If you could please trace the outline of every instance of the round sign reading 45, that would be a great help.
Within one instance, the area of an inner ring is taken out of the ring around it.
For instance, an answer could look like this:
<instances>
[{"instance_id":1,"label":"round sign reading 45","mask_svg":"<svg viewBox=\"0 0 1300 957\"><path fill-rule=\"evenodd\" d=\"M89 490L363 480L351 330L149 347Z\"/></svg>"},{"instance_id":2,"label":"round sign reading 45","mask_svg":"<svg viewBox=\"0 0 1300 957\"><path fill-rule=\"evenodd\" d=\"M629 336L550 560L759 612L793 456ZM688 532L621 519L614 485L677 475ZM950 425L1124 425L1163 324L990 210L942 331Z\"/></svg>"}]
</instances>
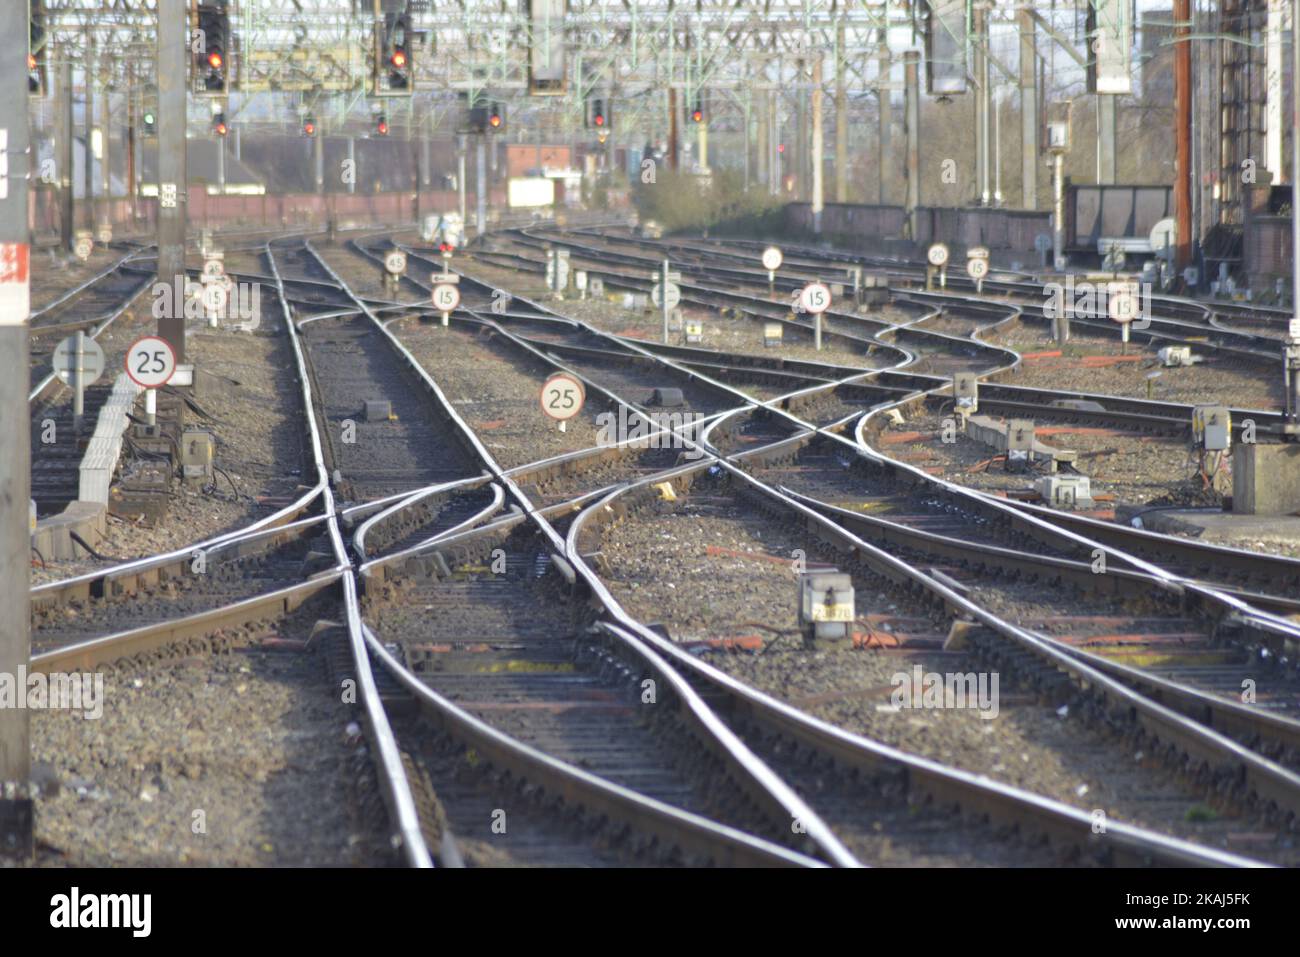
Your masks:
<instances>
[{"instance_id":1,"label":"round sign reading 45","mask_svg":"<svg viewBox=\"0 0 1300 957\"><path fill-rule=\"evenodd\" d=\"M555 420L564 421L572 418L579 414L585 401L585 390L581 381L567 373L556 373L545 380L540 399L542 410L545 414Z\"/></svg>"},{"instance_id":2,"label":"round sign reading 45","mask_svg":"<svg viewBox=\"0 0 1300 957\"><path fill-rule=\"evenodd\" d=\"M147 336L138 340L129 347L126 354L125 363L127 374L136 384L144 388L157 388L167 383L176 371L176 360L174 351L167 341L157 336Z\"/></svg>"}]
</instances>

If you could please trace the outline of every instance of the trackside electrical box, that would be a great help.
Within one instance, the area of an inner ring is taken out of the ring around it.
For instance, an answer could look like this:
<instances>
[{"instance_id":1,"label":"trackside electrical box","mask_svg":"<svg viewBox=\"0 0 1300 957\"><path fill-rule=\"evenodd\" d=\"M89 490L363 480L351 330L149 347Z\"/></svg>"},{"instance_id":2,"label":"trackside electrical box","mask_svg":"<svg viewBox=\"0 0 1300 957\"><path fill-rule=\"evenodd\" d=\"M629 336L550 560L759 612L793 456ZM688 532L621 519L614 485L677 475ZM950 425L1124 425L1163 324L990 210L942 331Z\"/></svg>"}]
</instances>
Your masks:
<instances>
[{"instance_id":1,"label":"trackside electrical box","mask_svg":"<svg viewBox=\"0 0 1300 957\"><path fill-rule=\"evenodd\" d=\"M832 570L801 573L799 580L799 624L806 640L850 641L855 613L854 591L850 575Z\"/></svg>"},{"instance_id":2,"label":"trackside electrical box","mask_svg":"<svg viewBox=\"0 0 1300 957\"><path fill-rule=\"evenodd\" d=\"M1229 449L1231 444L1231 414L1226 406L1197 406L1193 412L1193 436L1195 444L1206 451L1224 451Z\"/></svg>"},{"instance_id":3,"label":"trackside electrical box","mask_svg":"<svg viewBox=\"0 0 1300 957\"><path fill-rule=\"evenodd\" d=\"M199 429L185 429L182 435L181 447L181 462L183 478L188 481L211 479L213 475L214 445L214 436L210 431Z\"/></svg>"}]
</instances>

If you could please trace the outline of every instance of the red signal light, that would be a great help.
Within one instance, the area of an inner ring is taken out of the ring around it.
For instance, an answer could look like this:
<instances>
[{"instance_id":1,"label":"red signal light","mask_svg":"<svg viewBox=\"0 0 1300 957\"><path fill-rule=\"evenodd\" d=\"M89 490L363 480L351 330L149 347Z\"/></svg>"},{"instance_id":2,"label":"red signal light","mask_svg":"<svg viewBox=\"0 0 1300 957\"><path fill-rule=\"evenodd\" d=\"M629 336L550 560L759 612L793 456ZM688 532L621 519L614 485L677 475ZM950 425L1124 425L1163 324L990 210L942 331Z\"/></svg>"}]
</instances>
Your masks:
<instances>
[{"instance_id":1,"label":"red signal light","mask_svg":"<svg viewBox=\"0 0 1300 957\"><path fill-rule=\"evenodd\" d=\"M605 123L605 119L604 115L599 113L595 115L594 120L595 125L599 127L603 127Z\"/></svg>"},{"instance_id":2,"label":"red signal light","mask_svg":"<svg viewBox=\"0 0 1300 957\"><path fill-rule=\"evenodd\" d=\"M692 112L691 118L693 122L697 123L701 123L703 119L703 113L701 109L697 108Z\"/></svg>"},{"instance_id":3,"label":"red signal light","mask_svg":"<svg viewBox=\"0 0 1300 957\"><path fill-rule=\"evenodd\" d=\"M37 62L35 56L29 53L27 57L27 61L29 72L35 70L37 66Z\"/></svg>"},{"instance_id":4,"label":"red signal light","mask_svg":"<svg viewBox=\"0 0 1300 957\"><path fill-rule=\"evenodd\" d=\"M220 136L227 136L228 129L225 123L218 123L215 128L215 132Z\"/></svg>"},{"instance_id":5,"label":"red signal light","mask_svg":"<svg viewBox=\"0 0 1300 957\"><path fill-rule=\"evenodd\" d=\"M778 144L777 151L778 149L778 153L785 153L785 144L781 143L783 144Z\"/></svg>"},{"instance_id":6,"label":"red signal light","mask_svg":"<svg viewBox=\"0 0 1300 957\"><path fill-rule=\"evenodd\" d=\"M389 132L389 127L386 121L380 120L377 128L379 136L387 136Z\"/></svg>"},{"instance_id":7,"label":"red signal light","mask_svg":"<svg viewBox=\"0 0 1300 957\"><path fill-rule=\"evenodd\" d=\"M445 242L441 242L439 248L441 253L446 254L450 253L453 248L450 243Z\"/></svg>"},{"instance_id":8,"label":"red signal light","mask_svg":"<svg viewBox=\"0 0 1300 957\"><path fill-rule=\"evenodd\" d=\"M398 49L393 52L391 56L391 62L394 67L403 68L407 65L407 56L403 50Z\"/></svg>"},{"instance_id":9,"label":"red signal light","mask_svg":"<svg viewBox=\"0 0 1300 957\"><path fill-rule=\"evenodd\" d=\"M304 133L308 136L313 136L315 132L315 124L309 122L304 125Z\"/></svg>"},{"instance_id":10,"label":"red signal light","mask_svg":"<svg viewBox=\"0 0 1300 957\"><path fill-rule=\"evenodd\" d=\"M220 53L215 50L208 55L208 62L210 67L215 70L220 70L223 64L223 59Z\"/></svg>"},{"instance_id":11,"label":"red signal light","mask_svg":"<svg viewBox=\"0 0 1300 957\"><path fill-rule=\"evenodd\" d=\"M499 127L501 123L501 119L500 115L495 113L490 116L489 121L490 125L495 128Z\"/></svg>"}]
</instances>

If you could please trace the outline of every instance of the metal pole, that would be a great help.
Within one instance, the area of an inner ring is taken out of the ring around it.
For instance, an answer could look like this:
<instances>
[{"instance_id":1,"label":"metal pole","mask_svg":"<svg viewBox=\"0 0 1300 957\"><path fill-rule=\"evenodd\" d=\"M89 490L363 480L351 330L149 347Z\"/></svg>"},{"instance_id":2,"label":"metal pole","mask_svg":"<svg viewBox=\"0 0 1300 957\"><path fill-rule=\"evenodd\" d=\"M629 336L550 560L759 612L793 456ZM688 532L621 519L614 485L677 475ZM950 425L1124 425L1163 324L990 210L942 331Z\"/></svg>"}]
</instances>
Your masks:
<instances>
[{"instance_id":1,"label":"metal pole","mask_svg":"<svg viewBox=\"0 0 1300 957\"><path fill-rule=\"evenodd\" d=\"M1098 148L1098 159L1097 180L1098 184L1114 184L1117 180L1116 128L1116 97L1108 94L1097 94ZM1190 96L1190 68L1188 95ZM1189 163L1190 161L1190 135L1189 137ZM1189 118L1191 111L1189 105L1188 112Z\"/></svg>"},{"instance_id":2,"label":"metal pole","mask_svg":"<svg viewBox=\"0 0 1300 957\"><path fill-rule=\"evenodd\" d=\"M129 222L132 228L137 217L138 195L136 180L136 126L140 119L135 81L135 63L129 63L127 70L127 81L128 85L126 97L127 112L126 135L126 180L125 184L128 201L129 215Z\"/></svg>"},{"instance_id":3,"label":"metal pole","mask_svg":"<svg viewBox=\"0 0 1300 957\"><path fill-rule=\"evenodd\" d=\"M1292 184L1293 199L1292 204L1292 306L1296 316L1300 317L1300 243L1300 195L1300 0L1293 0L1292 19ZM1293 390L1300 394L1300 373L1293 384Z\"/></svg>"},{"instance_id":4,"label":"metal pole","mask_svg":"<svg viewBox=\"0 0 1300 957\"><path fill-rule=\"evenodd\" d=\"M842 17L837 25L834 102L836 131L835 148L835 203L846 203L848 199L848 120L846 78L845 23Z\"/></svg>"},{"instance_id":5,"label":"metal pole","mask_svg":"<svg viewBox=\"0 0 1300 957\"><path fill-rule=\"evenodd\" d=\"M661 311L662 315L662 331L664 344L669 343L669 317L670 313L668 292L670 271L670 261L665 258L662 265L662 274L660 282Z\"/></svg>"},{"instance_id":6,"label":"metal pole","mask_svg":"<svg viewBox=\"0 0 1300 957\"><path fill-rule=\"evenodd\" d=\"M1174 51L1176 162L1174 194L1177 230L1174 265L1179 272L1190 263L1192 251L1190 137L1191 115L1190 26L1190 0L1174 0L1173 17L1176 25Z\"/></svg>"},{"instance_id":7,"label":"metal pole","mask_svg":"<svg viewBox=\"0 0 1300 957\"><path fill-rule=\"evenodd\" d=\"M6 167L0 178L6 187L0 194L0 343L4 374L0 376L0 431L7 439L6 453L0 457L0 513L3 538L0 544L0 672L14 679L30 665L30 538L28 512L30 497L30 414L27 397L29 386L29 266L28 193L33 164L29 144L27 96L23 94L0 96L0 144ZM9 782L24 788L30 776L29 709L0 707L0 850L31 856L33 841L30 803L7 800ZM25 90L28 31L28 4L0 3L0 51L0 71L6 91Z\"/></svg>"},{"instance_id":8,"label":"metal pole","mask_svg":"<svg viewBox=\"0 0 1300 957\"><path fill-rule=\"evenodd\" d=\"M99 170L100 174L101 200L97 224L107 224L111 222L111 152L110 148L111 130L110 114L111 96L107 82L102 90L99 102L100 110L100 133L101 155ZM107 72L111 78L112 72L112 63L110 59L107 64Z\"/></svg>"},{"instance_id":9,"label":"metal pole","mask_svg":"<svg viewBox=\"0 0 1300 957\"><path fill-rule=\"evenodd\" d=\"M1022 135L1022 208L1030 210L1036 209L1038 204L1039 132L1037 71L1036 66L1036 25L1028 10L1022 10L1017 13L1020 38L1019 82Z\"/></svg>"},{"instance_id":10,"label":"metal pole","mask_svg":"<svg viewBox=\"0 0 1300 957\"><path fill-rule=\"evenodd\" d=\"M793 172L795 177L795 185L794 198L798 201L811 200L811 194L808 172L809 168L809 130L807 121L809 112L808 92L806 76L806 61L799 58L796 62L796 82L794 86L795 104L794 114L792 118L795 125L795 136Z\"/></svg>"},{"instance_id":11,"label":"metal pole","mask_svg":"<svg viewBox=\"0 0 1300 957\"><path fill-rule=\"evenodd\" d=\"M323 195L325 191L323 145L324 136L322 128L318 125L315 131L313 146L314 152L315 192L319 195Z\"/></svg>"},{"instance_id":12,"label":"metal pole","mask_svg":"<svg viewBox=\"0 0 1300 957\"><path fill-rule=\"evenodd\" d=\"M770 162L771 158L769 144L769 98L766 92L759 90L756 95L756 153L757 181L770 191L768 187L770 176Z\"/></svg>"},{"instance_id":13,"label":"metal pole","mask_svg":"<svg viewBox=\"0 0 1300 957\"><path fill-rule=\"evenodd\" d=\"M74 383L74 405L73 412L74 434L80 435L84 413L84 383L83 372L85 352L85 335L84 330L77 330L76 336L75 363L72 372Z\"/></svg>"},{"instance_id":14,"label":"metal pole","mask_svg":"<svg viewBox=\"0 0 1300 957\"><path fill-rule=\"evenodd\" d=\"M771 163L772 175L771 179L772 195L777 196L781 195L781 175L784 171L784 167L781 163L781 101L775 90L769 90L767 96L767 116L768 128L767 143L771 150ZM781 79L779 74L776 79Z\"/></svg>"},{"instance_id":15,"label":"metal pole","mask_svg":"<svg viewBox=\"0 0 1300 957\"><path fill-rule=\"evenodd\" d=\"M987 27L987 10L981 5L976 5L973 10L974 41L973 46L973 70L975 81L978 86L975 99L977 144L976 157L976 178L979 190L978 203L987 207L991 201L989 147L990 143L989 112L990 72L987 53L988 34Z\"/></svg>"},{"instance_id":16,"label":"metal pole","mask_svg":"<svg viewBox=\"0 0 1300 957\"><path fill-rule=\"evenodd\" d=\"M822 82L823 76L823 59L819 55L812 63L812 140L810 153L812 170L811 199L813 226L814 232L820 235L822 228L822 216L824 203L823 162L823 140L824 136Z\"/></svg>"},{"instance_id":17,"label":"metal pole","mask_svg":"<svg viewBox=\"0 0 1300 957\"><path fill-rule=\"evenodd\" d=\"M1064 201L1063 168L1064 154L1058 151L1053 154L1053 253L1054 257L1052 269L1060 269L1063 258L1064 228Z\"/></svg>"},{"instance_id":18,"label":"metal pole","mask_svg":"<svg viewBox=\"0 0 1300 957\"><path fill-rule=\"evenodd\" d=\"M906 216L908 231L908 239L918 241L920 194L920 135L919 52L907 51L904 56L905 68L905 119L907 150L906 174L907 180Z\"/></svg>"},{"instance_id":19,"label":"metal pole","mask_svg":"<svg viewBox=\"0 0 1300 957\"><path fill-rule=\"evenodd\" d=\"M676 90L670 85L667 92L669 119L669 133L668 160L670 168L675 172L678 168L678 153L679 149L678 136L678 116Z\"/></svg>"},{"instance_id":20,"label":"metal pole","mask_svg":"<svg viewBox=\"0 0 1300 957\"><path fill-rule=\"evenodd\" d=\"M893 196L892 181L892 105L890 83L892 64L890 51L883 45L878 58L879 66L877 89L879 120L879 152L878 159L879 193L878 204L886 205Z\"/></svg>"},{"instance_id":21,"label":"metal pole","mask_svg":"<svg viewBox=\"0 0 1300 957\"><path fill-rule=\"evenodd\" d=\"M60 188L60 221L61 243L65 251L71 252L74 245L75 222L74 183L74 133L72 89L72 65L64 50L60 48L63 61L60 71L60 110L58 175Z\"/></svg>"},{"instance_id":22,"label":"metal pole","mask_svg":"<svg viewBox=\"0 0 1300 957\"><path fill-rule=\"evenodd\" d=\"M84 227L93 230L95 223L95 186L93 144L95 125L94 117L95 55L95 44L93 36L87 29L86 59L83 67L84 81L84 105L83 128L84 132L83 171L83 212L82 216Z\"/></svg>"},{"instance_id":23,"label":"metal pole","mask_svg":"<svg viewBox=\"0 0 1300 957\"><path fill-rule=\"evenodd\" d=\"M482 236L486 229L487 189L486 176L486 153L485 134L480 134L477 139L476 150L476 228L478 236Z\"/></svg>"},{"instance_id":24,"label":"metal pole","mask_svg":"<svg viewBox=\"0 0 1300 957\"><path fill-rule=\"evenodd\" d=\"M224 195L225 191L226 175L226 138L223 136L217 136L217 167L218 193Z\"/></svg>"},{"instance_id":25,"label":"metal pole","mask_svg":"<svg viewBox=\"0 0 1300 957\"><path fill-rule=\"evenodd\" d=\"M187 194L186 123L186 83L189 47L188 0L157 0L158 32L157 48L159 205L158 210L158 281L174 289L184 287ZM184 303L167 296L171 308L158 320L158 334L172 346L179 364L186 360Z\"/></svg>"},{"instance_id":26,"label":"metal pole","mask_svg":"<svg viewBox=\"0 0 1300 957\"><path fill-rule=\"evenodd\" d=\"M460 136L457 153L458 171L458 206L461 223L465 223L467 215L466 170L466 145L465 136Z\"/></svg>"}]
</instances>

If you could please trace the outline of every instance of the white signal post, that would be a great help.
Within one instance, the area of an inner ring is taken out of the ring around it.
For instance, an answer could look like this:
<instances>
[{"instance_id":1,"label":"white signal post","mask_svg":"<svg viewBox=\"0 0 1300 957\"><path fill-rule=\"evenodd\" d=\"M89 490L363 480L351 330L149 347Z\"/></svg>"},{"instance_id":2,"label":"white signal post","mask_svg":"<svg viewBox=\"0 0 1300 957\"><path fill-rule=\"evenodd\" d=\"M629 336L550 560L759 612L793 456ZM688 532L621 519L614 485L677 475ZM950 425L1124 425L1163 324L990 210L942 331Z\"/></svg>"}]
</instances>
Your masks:
<instances>
[{"instance_id":1,"label":"white signal post","mask_svg":"<svg viewBox=\"0 0 1300 957\"><path fill-rule=\"evenodd\" d=\"M821 314L831 306L831 295L830 290L824 283L814 282L805 286L800 293L799 302L802 309L814 316L814 325L815 347L818 352L822 347L822 321Z\"/></svg>"},{"instance_id":2,"label":"white signal post","mask_svg":"<svg viewBox=\"0 0 1300 957\"><path fill-rule=\"evenodd\" d=\"M543 413L558 423L559 431L563 432L567 431L567 421L577 416L581 411L585 402L585 389L581 381L569 373L560 372L552 375L545 381L539 399Z\"/></svg>"},{"instance_id":3,"label":"white signal post","mask_svg":"<svg viewBox=\"0 0 1300 957\"><path fill-rule=\"evenodd\" d=\"M968 251L967 270L968 276L975 282L977 294L982 294L982 283L989 271L989 251L984 247L974 247Z\"/></svg>"},{"instance_id":4,"label":"white signal post","mask_svg":"<svg viewBox=\"0 0 1300 957\"><path fill-rule=\"evenodd\" d=\"M150 427L156 424L156 389L169 382L176 370L176 357L172 347L168 341L158 336L146 336L138 340L128 348L125 360L126 371L131 380L145 389L146 409L146 422Z\"/></svg>"},{"instance_id":5,"label":"white signal post","mask_svg":"<svg viewBox=\"0 0 1300 957\"><path fill-rule=\"evenodd\" d=\"M940 288L946 288L946 268L949 258L949 250L945 243L934 243L927 249L927 289L932 288L933 278L937 273L940 283Z\"/></svg>"},{"instance_id":6,"label":"white signal post","mask_svg":"<svg viewBox=\"0 0 1300 957\"><path fill-rule=\"evenodd\" d=\"M1107 305L1109 318L1121 324L1122 355L1127 355L1127 345L1130 340L1130 323L1138 317L1140 302L1140 291L1136 283L1125 281L1107 283Z\"/></svg>"},{"instance_id":7,"label":"white signal post","mask_svg":"<svg viewBox=\"0 0 1300 957\"><path fill-rule=\"evenodd\" d=\"M763 251L761 259L763 267L768 271L769 287L769 299L775 298L775 287L774 289L776 271L780 268L783 262L783 254L779 248L772 246Z\"/></svg>"}]
</instances>

